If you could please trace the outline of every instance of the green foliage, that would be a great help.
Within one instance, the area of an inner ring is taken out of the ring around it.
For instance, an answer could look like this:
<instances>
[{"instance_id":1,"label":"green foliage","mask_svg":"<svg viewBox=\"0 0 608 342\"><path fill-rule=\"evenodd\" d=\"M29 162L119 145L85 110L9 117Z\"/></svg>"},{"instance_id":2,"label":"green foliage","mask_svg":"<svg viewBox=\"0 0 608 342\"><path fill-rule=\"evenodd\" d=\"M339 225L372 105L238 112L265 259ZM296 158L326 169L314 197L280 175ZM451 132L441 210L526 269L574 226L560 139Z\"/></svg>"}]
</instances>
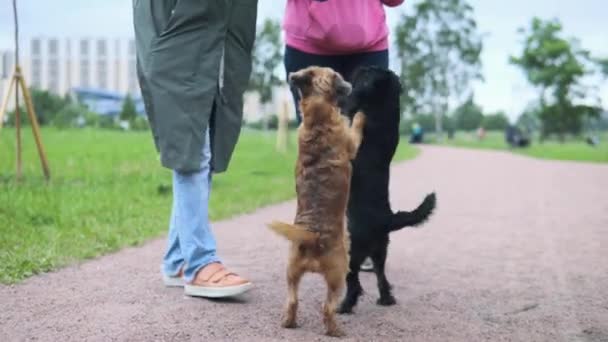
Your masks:
<instances>
[{"instance_id":1,"label":"green foliage","mask_svg":"<svg viewBox=\"0 0 608 342\"><path fill-rule=\"evenodd\" d=\"M117 124L114 118L110 116L106 115L99 115L98 118L98 126L99 128L108 129L115 129L117 128Z\"/></svg>"},{"instance_id":2,"label":"green foliage","mask_svg":"<svg viewBox=\"0 0 608 342\"><path fill-rule=\"evenodd\" d=\"M54 127L61 128L76 127L77 125L78 118L83 117L87 111L85 107L75 104L70 104L61 108L57 113L53 119L51 123Z\"/></svg>"},{"instance_id":3,"label":"green foliage","mask_svg":"<svg viewBox=\"0 0 608 342\"><path fill-rule=\"evenodd\" d=\"M87 110L86 109L82 115L84 119L84 123L86 127L95 128L101 127L100 126L100 115L96 113Z\"/></svg>"},{"instance_id":4,"label":"green foliage","mask_svg":"<svg viewBox=\"0 0 608 342\"><path fill-rule=\"evenodd\" d=\"M50 92L33 88L30 91L32 100L38 121L40 125L50 124L65 106L69 104L70 98L63 98Z\"/></svg>"},{"instance_id":5,"label":"green foliage","mask_svg":"<svg viewBox=\"0 0 608 342\"><path fill-rule=\"evenodd\" d=\"M454 110L454 116L455 124L457 129L462 130L469 131L474 130L480 127L483 121L484 117L481 107L474 103L472 96L467 101Z\"/></svg>"},{"instance_id":6,"label":"green foliage","mask_svg":"<svg viewBox=\"0 0 608 342\"><path fill-rule=\"evenodd\" d=\"M31 88L30 93L32 102L38 123L42 126L44 125L51 124L55 117L68 103L69 99L63 98L47 91L42 90L35 88ZM19 96L20 102L20 116L22 125L29 125L30 121L23 98L23 94L20 92ZM7 113L7 120L6 125L11 127L15 125L15 109Z\"/></svg>"},{"instance_id":7,"label":"green foliage","mask_svg":"<svg viewBox=\"0 0 608 342\"><path fill-rule=\"evenodd\" d=\"M127 94L127 95L123 103L122 109L120 115L120 119L128 122L133 123L133 122L137 116L137 112L136 109L135 104L130 94Z\"/></svg>"},{"instance_id":8,"label":"green foliage","mask_svg":"<svg viewBox=\"0 0 608 342\"><path fill-rule=\"evenodd\" d=\"M502 112L497 112L497 113L485 115L483 119L482 126L487 130L497 130L504 131L508 127L509 123L508 117Z\"/></svg>"},{"instance_id":9,"label":"green foliage","mask_svg":"<svg viewBox=\"0 0 608 342\"><path fill-rule=\"evenodd\" d=\"M149 130L150 128L148 120L144 117L142 116L138 116L132 121L131 125L131 129L136 130Z\"/></svg>"},{"instance_id":10,"label":"green foliage","mask_svg":"<svg viewBox=\"0 0 608 342\"><path fill-rule=\"evenodd\" d=\"M596 117L600 113L599 98L593 96L593 89L586 87L582 84L583 78L595 72L590 66L595 64L588 51L581 48L577 40L562 38L562 24L556 19L544 21L538 18L533 18L529 28L518 31L524 36L523 49L519 56L510 57L511 63L521 68L525 74L529 82L540 90L538 116L542 124L541 134L543 138L556 133L562 140L566 134L580 134L584 117ZM595 101L598 105L588 105L590 100Z\"/></svg>"},{"instance_id":11,"label":"green foliage","mask_svg":"<svg viewBox=\"0 0 608 342\"><path fill-rule=\"evenodd\" d=\"M400 19L395 31L397 54L401 67L401 80L406 85L402 103L404 112L413 115L420 113L435 113L437 121L437 129L441 132L441 117L450 111L449 105L450 99L458 101L471 93L472 81L482 78L480 56L483 45L474 17L473 9L466 0L423 0L415 3L413 13L403 15Z\"/></svg>"},{"instance_id":12,"label":"green foliage","mask_svg":"<svg viewBox=\"0 0 608 342\"><path fill-rule=\"evenodd\" d=\"M248 89L259 92L261 102L266 103L272 100L272 87L282 84L282 80L276 75L276 70L283 60L282 49L283 44L281 38L281 24L275 19L267 18L257 32L253 50L252 73L250 79Z\"/></svg>"},{"instance_id":13,"label":"green foliage","mask_svg":"<svg viewBox=\"0 0 608 342\"><path fill-rule=\"evenodd\" d=\"M541 122L539 117L540 111L540 105L536 104L530 104L518 118L515 124L522 129L528 132L534 132L540 130L541 126Z\"/></svg>"}]
</instances>

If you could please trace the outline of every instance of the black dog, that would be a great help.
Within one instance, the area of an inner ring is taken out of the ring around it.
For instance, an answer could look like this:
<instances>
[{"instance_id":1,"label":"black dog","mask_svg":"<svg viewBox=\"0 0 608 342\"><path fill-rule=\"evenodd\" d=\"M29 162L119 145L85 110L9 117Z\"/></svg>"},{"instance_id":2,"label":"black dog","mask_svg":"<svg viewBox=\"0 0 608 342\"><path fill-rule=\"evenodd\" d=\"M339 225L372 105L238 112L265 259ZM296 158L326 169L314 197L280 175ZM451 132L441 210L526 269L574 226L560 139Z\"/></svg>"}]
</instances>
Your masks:
<instances>
[{"instance_id":1,"label":"black dog","mask_svg":"<svg viewBox=\"0 0 608 342\"><path fill-rule=\"evenodd\" d=\"M346 102L344 110L345 114L352 117L359 110L366 114L366 123L363 133L363 140L353 164L350 195L347 209L348 227L351 239L350 256L350 270L347 276L347 292L338 312L343 313L351 313L362 291L358 276L360 266L366 257L371 257L378 282L380 297L377 303L381 305L392 305L396 303L391 291L391 286L385 276L385 265L390 232L409 226L415 226L424 222L434 210L436 201L434 193L428 194L422 203L412 212L401 211L393 213L389 201L389 187L390 165L399 141L400 103L401 85L399 79L392 71L375 67L361 67L354 73L352 82L353 90Z\"/></svg>"}]
</instances>

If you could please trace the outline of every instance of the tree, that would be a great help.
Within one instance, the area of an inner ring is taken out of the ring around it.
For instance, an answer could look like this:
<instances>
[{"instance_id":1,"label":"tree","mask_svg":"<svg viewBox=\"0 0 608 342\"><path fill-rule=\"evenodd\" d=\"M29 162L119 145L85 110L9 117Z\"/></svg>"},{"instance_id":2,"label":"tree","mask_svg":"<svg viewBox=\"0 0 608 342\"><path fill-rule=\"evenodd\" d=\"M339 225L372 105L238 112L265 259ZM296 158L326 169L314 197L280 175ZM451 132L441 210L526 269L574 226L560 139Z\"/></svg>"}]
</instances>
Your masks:
<instances>
[{"instance_id":1,"label":"tree","mask_svg":"<svg viewBox=\"0 0 608 342\"><path fill-rule=\"evenodd\" d=\"M260 103L265 104L272 100L272 88L283 83L276 73L276 69L281 63L283 59L280 23L276 20L267 18L257 32L253 50L252 72L248 88L250 90L257 91L260 95Z\"/></svg>"},{"instance_id":2,"label":"tree","mask_svg":"<svg viewBox=\"0 0 608 342\"><path fill-rule=\"evenodd\" d=\"M32 102L36 113L36 116L40 125L46 125L53 121L55 117L68 103L65 99L48 91L32 88L30 90ZM26 121L29 122L29 117Z\"/></svg>"},{"instance_id":3,"label":"tree","mask_svg":"<svg viewBox=\"0 0 608 342\"><path fill-rule=\"evenodd\" d=\"M473 80L482 79L480 71L481 67L480 55L483 47L481 36L477 31L477 26L473 16L473 9L466 0L422 0L415 4L413 13L402 15L395 31L397 53L401 68L401 78L406 90L402 102L404 111L410 114L431 113L435 115L435 129L440 135L442 128L441 118L450 111L450 103L459 102L472 93L471 86Z\"/></svg>"},{"instance_id":4,"label":"tree","mask_svg":"<svg viewBox=\"0 0 608 342\"><path fill-rule=\"evenodd\" d=\"M539 101L538 116L542 124L541 131L541 139L555 133L562 141L566 134L580 134L585 117L595 117L600 114L599 98L593 96L593 88L584 86L582 80L596 71L591 66L598 66L597 61L590 57L589 51L582 49L578 41L562 37L562 24L556 19L544 21L534 17L528 29L519 29L520 34L524 36L523 49L519 56L510 57L511 63L522 69L529 82L539 90Z\"/></svg>"},{"instance_id":5,"label":"tree","mask_svg":"<svg viewBox=\"0 0 608 342\"><path fill-rule=\"evenodd\" d=\"M523 112L518 118L515 124L522 129L528 132L532 132L540 130L541 125L539 117L540 113L540 105L537 103L532 103L527 106Z\"/></svg>"},{"instance_id":6,"label":"tree","mask_svg":"<svg viewBox=\"0 0 608 342\"><path fill-rule=\"evenodd\" d=\"M122 109L120 115L120 119L124 121L133 122L137 116L137 113L134 101L133 100L129 94L128 94L125 99L123 103Z\"/></svg>"},{"instance_id":7,"label":"tree","mask_svg":"<svg viewBox=\"0 0 608 342\"><path fill-rule=\"evenodd\" d=\"M500 111L493 114L489 114L484 116L483 120L482 125L486 130L505 130L509 124L508 118L504 112Z\"/></svg>"},{"instance_id":8,"label":"tree","mask_svg":"<svg viewBox=\"0 0 608 342\"><path fill-rule=\"evenodd\" d=\"M68 103L64 98L47 91L34 88L29 89L33 106L38 122L41 126L44 125L50 124ZM22 124L29 125L30 121L22 98L20 101L20 116ZM6 125L13 126L15 123L15 112L14 109L8 113Z\"/></svg>"},{"instance_id":9,"label":"tree","mask_svg":"<svg viewBox=\"0 0 608 342\"><path fill-rule=\"evenodd\" d=\"M453 115L455 120L455 125L457 129L468 131L474 130L480 127L484 118L483 112L480 106L476 105L471 95L468 100L457 108L455 110Z\"/></svg>"}]
</instances>

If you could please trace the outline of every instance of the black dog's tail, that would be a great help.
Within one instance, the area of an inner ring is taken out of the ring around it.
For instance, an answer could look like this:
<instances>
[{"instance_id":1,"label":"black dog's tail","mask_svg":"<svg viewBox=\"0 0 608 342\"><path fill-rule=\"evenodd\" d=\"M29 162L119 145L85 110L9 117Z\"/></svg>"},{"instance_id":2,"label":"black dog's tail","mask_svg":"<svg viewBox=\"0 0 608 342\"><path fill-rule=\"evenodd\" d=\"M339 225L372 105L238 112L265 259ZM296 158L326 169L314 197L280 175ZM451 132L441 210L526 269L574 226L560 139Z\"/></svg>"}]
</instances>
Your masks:
<instances>
[{"instance_id":1,"label":"black dog's tail","mask_svg":"<svg viewBox=\"0 0 608 342\"><path fill-rule=\"evenodd\" d=\"M400 211L392 215L390 219L388 227L388 231L391 232L399 230L405 227L412 226L416 226L426 221L430 216L434 210L436 205L436 198L435 193L431 193L426 196L423 201L414 211L408 212L404 211Z\"/></svg>"}]
</instances>

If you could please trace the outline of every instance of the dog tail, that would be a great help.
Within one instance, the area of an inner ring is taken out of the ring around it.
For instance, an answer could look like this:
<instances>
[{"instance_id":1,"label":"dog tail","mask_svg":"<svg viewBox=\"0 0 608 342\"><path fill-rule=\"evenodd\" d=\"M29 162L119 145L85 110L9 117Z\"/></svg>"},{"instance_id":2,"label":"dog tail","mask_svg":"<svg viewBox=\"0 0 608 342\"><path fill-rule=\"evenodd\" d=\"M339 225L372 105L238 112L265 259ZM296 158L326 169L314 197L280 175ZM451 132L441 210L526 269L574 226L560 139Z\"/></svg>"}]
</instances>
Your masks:
<instances>
[{"instance_id":1,"label":"dog tail","mask_svg":"<svg viewBox=\"0 0 608 342\"><path fill-rule=\"evenodd\" d=\"M423 201L415 210L410 212L404 211L399 211L391 216L388 227L388 231L391 232L399 230L405 227L411 227L419 225L425 222L433 212L436 206L436 196L434 192L426 196Z\"/></svg>"},{"instance_id":2,"label":"dog tail","mask_svg":"<svg viewBox=\"0 0 608 342\"><path fill-rule=\"evenodd\" d=\"M299 226L276 221L269 224L268 223L268 227L276 233L280 235L293 242L308 244L312 244L317 242L318 238L318 233L307 230L303 227Z\"/></svg>"}]
</instances>

